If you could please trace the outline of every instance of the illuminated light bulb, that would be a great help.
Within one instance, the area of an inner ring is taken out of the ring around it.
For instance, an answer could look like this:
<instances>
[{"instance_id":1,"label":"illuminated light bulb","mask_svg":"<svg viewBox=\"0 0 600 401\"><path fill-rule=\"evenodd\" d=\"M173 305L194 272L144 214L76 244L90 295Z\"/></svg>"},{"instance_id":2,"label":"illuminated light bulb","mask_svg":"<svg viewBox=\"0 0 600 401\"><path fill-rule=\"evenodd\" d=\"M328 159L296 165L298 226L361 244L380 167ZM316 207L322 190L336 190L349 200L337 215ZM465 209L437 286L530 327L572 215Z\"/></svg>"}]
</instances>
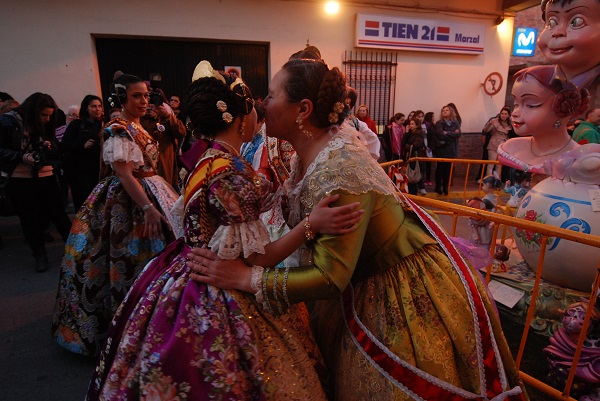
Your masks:
<instances>
[{"instance_id":1,"label":"illuminated light bulb","mask_svg":"<svg viewBox=\"0 0 600 401\"><path fill-rule=\"evenodd\" d=\"M339 11L339 3L336 1L327 1L325 5L325 12L330 15L334 15L338 13Z\"/></svg>"}]
</instances>

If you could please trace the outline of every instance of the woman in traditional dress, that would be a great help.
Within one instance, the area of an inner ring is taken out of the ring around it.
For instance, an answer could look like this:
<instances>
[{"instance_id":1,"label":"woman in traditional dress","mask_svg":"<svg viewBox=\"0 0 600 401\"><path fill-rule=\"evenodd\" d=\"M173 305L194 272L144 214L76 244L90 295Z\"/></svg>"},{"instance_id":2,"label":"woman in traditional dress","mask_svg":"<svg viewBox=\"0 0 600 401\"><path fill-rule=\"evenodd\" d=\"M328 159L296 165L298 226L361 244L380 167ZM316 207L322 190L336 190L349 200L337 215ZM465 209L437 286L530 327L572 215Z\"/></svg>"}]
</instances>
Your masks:
<instances>
[{"instance_id":1,"label":"woman in traditional dress","mask_svg":"<svg viewBox=\"0 0 600 401\"><path fill-rule=\"evenodd\" d=\"M235 291L227 291L191 280L186 257L192 247L209 246L225 258L243 257L250 263L276 264L305 241L304 227L298 227L271 245L266 229L259 218L269 188L238 152L243 142L249 140L255 132L256 119L251 92L241 79L214 71L208 62L204 61L197 66L187 99L189 117L196 136L202 135L182 159L187 174L181 206L184 211L185 236L174 242L145 269L117 313L88 393L88 400L105 399L116 400L148 399L157 394L170 394L172 399L207 400L325 400L317 371L321 365L320 356L308 325L308 315L303 304L276 318L262 309L251 294ZM355 210L356 204L339 208L326 207L338 197L333 196L323 201L311 215L310 224L317 231L342 233L351 231L362 213Z\"/></svg>"},{"instance_id":2,"label":"woman in traditional dress","mask_svg":"<svg viewBox=\"0 0 600 401\"><path fill-rule=\"evenodd\" d=\"M254 293L265 310L283 311L298 302L317 300L311 315L315 334L331 376L333 400L468 400L524 400L525 396L496 314L479 276L462 258L444 231L428 213L398 193L382 169L353 138L338 128L348 110L340 107L346 96L345 79L340 70L312 60L291 60L275 75L264 103L266 111L267 131L289 141L297 151L289 182L290 224L305 227L308 237L313 237L305 216L330 192L341 196L335 203L341 205L359 202L365 212L356 230L344 235L321 235L302 248L298 267L282 271L258 266L249 267L240 260L223 260L208 249L195 249L188 256L196 280Z\"/></svg>"},{"instance_id":3,"label":"woman in traditional dress","mask_svg":"<svg viewBox=\"0 0 600 401\"><path fill-rule=\"evenodd\" d=\"M158 150L156 141L141 127L139 120L145 113L148 102L148 89L140 78L129 75L120 75L111 86L111 101L122 106L120 117L108 122L104 131L103 160L110 174L95 187L78 212L74 221L66 244L52 323L53 336L60 345L73 352L91 356L96 355L105 336L110 322L120 303L146 263L177 236L172 229L182 225L168 213L178 196L164 179L157 175Z\"/></svg>"}]
</instances>

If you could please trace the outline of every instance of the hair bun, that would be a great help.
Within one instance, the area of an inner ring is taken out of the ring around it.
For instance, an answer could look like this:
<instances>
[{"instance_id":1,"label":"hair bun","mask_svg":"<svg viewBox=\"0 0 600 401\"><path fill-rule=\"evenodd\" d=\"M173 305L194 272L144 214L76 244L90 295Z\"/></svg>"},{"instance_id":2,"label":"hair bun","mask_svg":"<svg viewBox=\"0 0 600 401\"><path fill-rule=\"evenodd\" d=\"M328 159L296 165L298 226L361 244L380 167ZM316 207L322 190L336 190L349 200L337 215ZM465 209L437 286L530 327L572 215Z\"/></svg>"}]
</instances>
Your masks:
<instances>
[{"instance_id":1,"label":"hair bun","mask_svg":"<svg viewBox=\"0 0 600 401\"><path fill-rule=\"evenodd\" d=\"M582 91L576 90L564 90L558 93L553 104L553 110L556 115L561 118L580 114L586 110L589 104L589 93L585 88Z\"/></svg>"}]
</instances>

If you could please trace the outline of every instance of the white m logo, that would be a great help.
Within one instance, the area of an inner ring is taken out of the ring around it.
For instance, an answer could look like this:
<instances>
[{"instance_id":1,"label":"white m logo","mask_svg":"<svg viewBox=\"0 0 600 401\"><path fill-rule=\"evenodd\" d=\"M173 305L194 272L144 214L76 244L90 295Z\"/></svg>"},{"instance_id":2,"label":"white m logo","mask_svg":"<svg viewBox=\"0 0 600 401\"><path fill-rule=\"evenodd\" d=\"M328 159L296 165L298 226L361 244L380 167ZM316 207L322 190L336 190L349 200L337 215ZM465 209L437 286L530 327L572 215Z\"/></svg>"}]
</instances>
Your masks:
<instances>
[{"instance_id":1,"label":"white m logo","mask_svg":"<svg viewBox=\"0 0 600 401\"><path fill-rule=\"evenodd\" d=\"M526 37L524 33L520 33L518 36L518 46L528 46L532 43L533 43L535 39L535 35L533 31L530 31L528 35Z\"/></svg>"}]
</instances>

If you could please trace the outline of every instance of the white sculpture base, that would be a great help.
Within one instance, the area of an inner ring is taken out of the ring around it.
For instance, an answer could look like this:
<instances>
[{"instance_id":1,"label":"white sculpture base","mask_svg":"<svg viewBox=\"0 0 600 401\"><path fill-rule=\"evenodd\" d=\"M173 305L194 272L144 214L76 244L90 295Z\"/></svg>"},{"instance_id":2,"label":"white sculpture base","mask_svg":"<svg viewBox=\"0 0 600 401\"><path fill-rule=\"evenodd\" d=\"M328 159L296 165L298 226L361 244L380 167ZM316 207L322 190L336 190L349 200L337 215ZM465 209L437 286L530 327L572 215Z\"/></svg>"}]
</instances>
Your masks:
<instances>
[{"instance_id":1,"label":"white sculpture base","mask_svg":"<svg viewBox=\"0 0 600 401\"><path fill-rule=\"evenodd\" d=\"M547 178L532 188L522 201L516 213L517 217L571 230L600 236L600 212L592 211L589 189L599 189L600 186L574 183L551 178ZM542 278L559 285L590 293L597 270L600 265L600 248L593 247L558 238L550 238L544 259ZM535 272L537 268L542 235L525 230L517 229L515 233L517 246L523 258Z\"/></svg>"}]
</instances>

